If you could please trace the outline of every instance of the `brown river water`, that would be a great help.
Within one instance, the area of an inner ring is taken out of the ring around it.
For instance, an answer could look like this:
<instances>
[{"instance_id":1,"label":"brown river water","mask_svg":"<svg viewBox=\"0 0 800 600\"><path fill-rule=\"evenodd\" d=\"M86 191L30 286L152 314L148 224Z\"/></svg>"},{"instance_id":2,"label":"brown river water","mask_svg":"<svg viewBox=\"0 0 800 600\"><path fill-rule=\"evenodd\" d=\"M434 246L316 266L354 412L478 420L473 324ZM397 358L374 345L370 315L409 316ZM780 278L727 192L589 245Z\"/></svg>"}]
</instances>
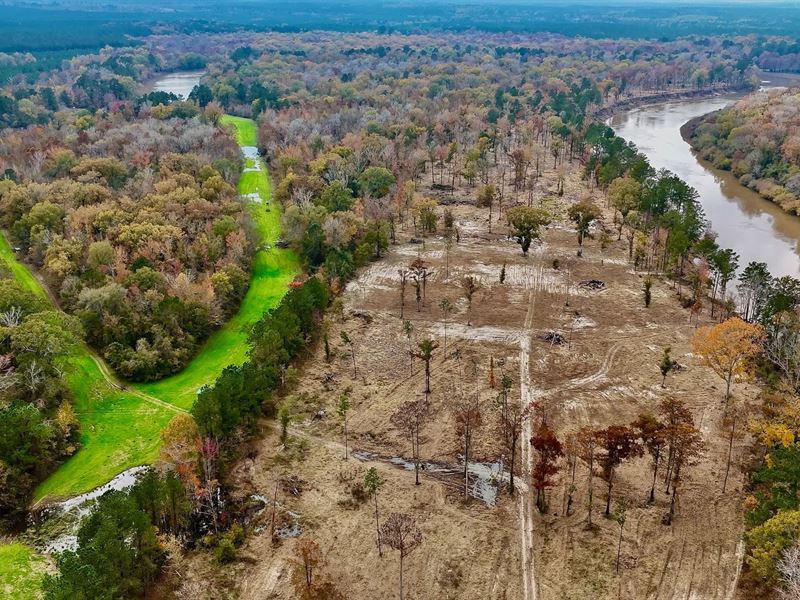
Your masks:
<instances>
[{"instance_id":1,"label":"brown river water","mask_svg":"<svg viewBox=\"0 0 800 600\"><path fill-rule=\"evenodd\" d=\"M740 97L732 94L713 97L655 104L618 113L607 122L617 134L636 145L647 157L656 169L666 168L678 175L698 191L702 205L714 231L718 234L717 240L721 247L731 248L740 255L740 269L751 261L765 262L774 276L787 275L800 276L800 217L789 215L777 206L737 182L737 178L727 172L718 170L698 158L681 136L680 128L690 119L721 109ZM764 81L765 87L787 84L786 78L773 77L771 81ZM764 79L769 80L770 74L764 74Z\"/></svg>"}]
</instances>

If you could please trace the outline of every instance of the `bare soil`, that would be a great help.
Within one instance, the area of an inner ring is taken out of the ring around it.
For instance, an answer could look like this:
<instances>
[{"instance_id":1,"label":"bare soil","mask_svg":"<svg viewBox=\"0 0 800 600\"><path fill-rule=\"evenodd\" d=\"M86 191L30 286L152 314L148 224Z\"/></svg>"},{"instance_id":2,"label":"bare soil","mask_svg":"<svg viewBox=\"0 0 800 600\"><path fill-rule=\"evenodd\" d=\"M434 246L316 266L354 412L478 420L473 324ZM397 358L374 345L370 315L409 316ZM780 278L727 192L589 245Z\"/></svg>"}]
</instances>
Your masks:
<instances>
[{"instance_id":1,"label":"bare soil","mask_svg":"<svg viewBox=\"0 0 800 600\"><path fill-rule=\"evenodd\" d=\"M582 258L576 257L576 234L564 217L566 206L587 191L577 175L568 175L564 197L555 197L556 173L549 170L537 185L536 197L553 196L546 204L558 216L526 258L506 235L505 218L497 214L488 234L488 211L473 207L474 189L462 188L449 198L461 236L447 257L443 238L431 235L418 245L407 241L417 235L408 223L398 231L398 241L384 258L362 269L342 294L341 318L332 313L328 335L334 357L327 363L321 342L300 368L293 404L296 415L290 448L282 448L272 427L234 471L243 495L258 494L272 498L278 478L293 475L306 483L298 496L279 488L278 503L299 515L303 534L317 540L328 562L328 572L347 599L398 598L398 555L386 547L382 559L376 546L374 504L355 500L351 487L374 465L387 482L378 497L382 521L392 510L416 515L424 537L421 547L406 559L406 599L728 599L734 598L741 561L743 457L748 439L737 438L727 493L721 494L729 441L722 420L724 384L691 354L690 342L695 329L670 282L654 277L652 305L644 307L642 287L645 274L633 272L624 238L601 250L598 239L588 240ZM353 401L348 420L350 450L370 451L382 457L411 457L410 443L391 423L391 415L403 401L423 396L424 373L419 359L411 366L400 315L398 271L419 256L433 269L422 306L417 311L412 284L407 287L404 317L413 323L412 344L429 335L441 343L432 365L433 418L424 431L423 460L457 466L462 458L451 409L455 394L479 393L484 423L475 435L474 460L498 460L497 388L490 388L490 362L493 358L495 383L505 372L514 379L513 394L537 401L561 438L585 425L627 424L641 413L656 413L660 399L673 395L686 401L708 447L689 470L680 494L677 517L670 528L661 522L669 507L661 479L655 503L647 504L652 465L647 455L620 467L613 495L629 500L619 574L615 569L619 524L602 516L605 500L603 481L595 478L594 529L587 529L587 466L578 462L574 511L564 517L569 474L562 470L548 495L549 513L539 515L525 485L531 459L529 425L522 438L521 488L513 498L504 488L494 506L464 496L459 476L423 472L417 487L412 472L383 461L345 460L341 422L335 407L342 393ZM235 583L238 598L295 598L290 582L294 539L271 542L271 508L262 513L262 529L250 538L243 551L244 560L225 570L225 579ZM459 282L465 274L480 278L482 285L469 315ZM682 367L662 387L658 365L666 345ZM447 356L443 353L445 325L439 303L446 296L457 305L447 324ZM753 385L737 384L734 390L737 402L752 403L758 391ZM356 376L349 348L339 344L341 330L355 342ZM586 289L577 284L590 278L604 281L601 290ZM561 346L541 339L552 330L564 336ZM594 192L596 204L606 207L602 192ZM506 264L505 284L499 282L501 265ZM706 310L699 323L710 322Z\"/></svg>"}]
</instances>

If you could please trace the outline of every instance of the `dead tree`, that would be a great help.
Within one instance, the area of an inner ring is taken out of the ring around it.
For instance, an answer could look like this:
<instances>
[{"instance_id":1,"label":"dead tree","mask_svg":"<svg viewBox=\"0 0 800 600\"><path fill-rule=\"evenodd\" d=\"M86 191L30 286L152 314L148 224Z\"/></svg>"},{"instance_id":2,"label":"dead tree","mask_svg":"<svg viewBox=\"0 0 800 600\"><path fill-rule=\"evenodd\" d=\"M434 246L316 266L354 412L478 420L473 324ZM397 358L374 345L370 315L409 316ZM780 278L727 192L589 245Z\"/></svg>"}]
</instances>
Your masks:
<instances>
[{"instance_id":1,"label":"dead tree","mask_svg":"<svg viewBox=\"0 0 800 600\"><path fill-rule=\"evenodd\" d=\"M389 547L399 552L400 558L399 580L400 600L404 599L403 571L404 560L421 545L423 536L417 525L416 519L412 516L404 513L391 513L381 527L381 538Z\"/></svg>"}]
</instances>

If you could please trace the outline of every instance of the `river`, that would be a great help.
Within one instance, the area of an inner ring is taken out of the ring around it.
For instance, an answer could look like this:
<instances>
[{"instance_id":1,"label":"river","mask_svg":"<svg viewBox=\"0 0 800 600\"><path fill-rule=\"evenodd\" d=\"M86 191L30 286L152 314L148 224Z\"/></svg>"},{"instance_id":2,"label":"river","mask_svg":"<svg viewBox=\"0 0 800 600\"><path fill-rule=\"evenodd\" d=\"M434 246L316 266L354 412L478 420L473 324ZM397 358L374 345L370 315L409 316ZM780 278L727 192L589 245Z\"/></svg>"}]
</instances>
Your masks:
<instances>
[{"instance_id":1,"label":"river","mask_svg":"<svg viewBox=\"0 0 800 600\"><path fill-rule=\"evenodd\" d=\"M752 261L766 262L772 275L800 275L800 217L789 215L777 206L740 184L731 173L715 169L705 161L699 159L681 136L680 128L691 119L723 108L740 97L734 94L706 98L662 103L621 112L610 119L609 123L618 135L636 144L656 169L666 168L678 175L698 191L702 205L722 248L731 248L740 255L740 268ZM776 86L784 83L775 78Z\"/></svg>"},{"instance_id":2,"label":"river","mask_svg":"<svg viewBox=\"0 0 800 600\"><path fill-rule=\"evenodd\" d=\"M167 74L161 76L152 83L151 90L172 93L186 99L194 87L200 83L200 79L205 73L205 71L180 71Z\"/></svg>"}]
</instances>

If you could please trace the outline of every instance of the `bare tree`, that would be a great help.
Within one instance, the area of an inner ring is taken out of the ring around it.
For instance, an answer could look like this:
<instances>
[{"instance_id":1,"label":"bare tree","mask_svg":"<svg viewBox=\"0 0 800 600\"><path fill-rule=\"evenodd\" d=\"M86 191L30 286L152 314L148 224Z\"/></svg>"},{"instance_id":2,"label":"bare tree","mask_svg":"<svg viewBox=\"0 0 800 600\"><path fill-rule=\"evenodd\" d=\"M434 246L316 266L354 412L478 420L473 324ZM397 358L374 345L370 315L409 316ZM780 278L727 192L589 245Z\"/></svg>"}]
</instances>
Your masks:
<instances>
[{"instance_id":1,"label":"bare tree","mask_svg":"<svg viewBox=\"0 0 800 600\"><path fill-rule=\"evenodd\" d=\"M782 587L778 590L779 597L783 600L797 600L800 596L800 540L788 549L784 551L782 558L777 565L777 569L780 575Z\"/></svg>"},{"instance_id":2,"label":"bare tree","mask_svg":"<svg viewBox=\"0 0 800 600\"><path fill-rule=\"evenodd\" d=\"M348 457L348 440L347 417L350 407L350 400L347 394L342 394L337 405L337 413L342 419L344 446L344 457L346 461Z\"/></svg>"},{"instance_id":3,"label":"bare tree","mask_svg":"<svg viewBox=\"0 0 800 600\"><path fill-rule=\"evenodd\" d=\"M412 323L408 320L404 320L402 324L403 332L407 339L409 348L408 351L410 359L410 373L412 377L414 372L413 369L414 364L413 361L414 355L412 341L412 336L414 327Z\"/></svg>"},{"instance_id":4,"label":"bare tree","mask_svg":"<svg viewBox=\"0 0 800 600\"><path fill-rule=\"evenodd\" d=\"M317 543L309 538L300 538L295 546L294 556L291 562L292 566L291 579L296 598L303 600L344 600L344 596L336 589L328 574L326 561Z\"/></svg>"},{"instance_id":5,"label":"bare tree","mask_svg":"<svg viewBox=\"0 0 800 600\"><path fill-rule=\"evenodd\" d=\"M405 293L406 288L409 275L408 269L402 268L397 270L400 278L400 318L403 319L404 317Z\"/></svg>"},{"instance_id":6,"label":"bare tree","mask_svg":"<svg viewBox=\"0 0 800 600\"><path fill-rule=\"evenodd\" d=\"M730 469L733 456L733 449L734 441L737 436L737 426L740 418L745 411L744 407L739 405L734 402L729 405L723 420L723 424L729 428L728 450L727 457L725 474L722 489L723 494L726 492Z\"/></svg>"},{"instance_id":7,"label":"bare tree","mask_svg":"<svg viewBox=\"0 0 800 600\"><path fill-rule=\"evenodd\" d=\"M403 573L405 559L421 545L423 537L416 520L413 516L403 513L391 513L381 527L381 537L389 547L399 552L400 558L399 581L400 599L403 600L404 596Z\"/></svg>"},{"instance_id":8,"label":"bare tree","mask_svg":"<svg viewBox=\"0 0 800 600\"><path fill-rule=\"evenodd\" d=\"M454 395L456 398L452 408L456 424L457 433L460 439L460 448L463 452L464 460L464 497L467 498L469 490L469 455L475 431L482 425L482 416L478 392L466 396L459 392Z\"/></svg>"},{"instance_id":9,"label":"bare tree","mask_svg":"<svg viewBox=\"0 0 800 600\"><path fill-rule=\"evenodd\" d=\"M586 426L579 430L578 434L578 440L580 455L583 460L587 463L588 469L588 499L587 503L588 519L588 527L592 528L593 498L593 481L595 456L598 443L596 432L593 428Z\"/></svg>"},{"instance_id":10,"label":"bare tree","mask_svg":"<svg viewBox=\"0 0 800 600\"><path fill-rule=\"evenodd\" d=\"M447 329L449 317L454 308L453 302L447 297L445 297L439 302L439 307L443 314L444 318L444 359L447 360Z\"/></svg>"},{"instance_id":11,"label":"bare tree","mask_svg":"<svg viewBox=\"0 0 800 600\"><path fill-rule=\"evenodd\" d=\"M415 469L415 484L420 485L419 475L420 465L420 450L421 432L430 415L430 404L427 398L404 402L392 416L391 420L394 426L408 435L411 443L412 453Z\"/></svg>"},{"instance_id":12,"label":"bare tree","mask_svg":"<svg viewBox=\"0 0 800 600\"><path fill-rule=\"evenodd\" d=\"M352 376L356 379L357 375L356 356L355 352L354 343L351 337L344 331L340 331L340 337L342 342L350 347L353 365L354 375Z\"/></svg>"}]
</instances>

